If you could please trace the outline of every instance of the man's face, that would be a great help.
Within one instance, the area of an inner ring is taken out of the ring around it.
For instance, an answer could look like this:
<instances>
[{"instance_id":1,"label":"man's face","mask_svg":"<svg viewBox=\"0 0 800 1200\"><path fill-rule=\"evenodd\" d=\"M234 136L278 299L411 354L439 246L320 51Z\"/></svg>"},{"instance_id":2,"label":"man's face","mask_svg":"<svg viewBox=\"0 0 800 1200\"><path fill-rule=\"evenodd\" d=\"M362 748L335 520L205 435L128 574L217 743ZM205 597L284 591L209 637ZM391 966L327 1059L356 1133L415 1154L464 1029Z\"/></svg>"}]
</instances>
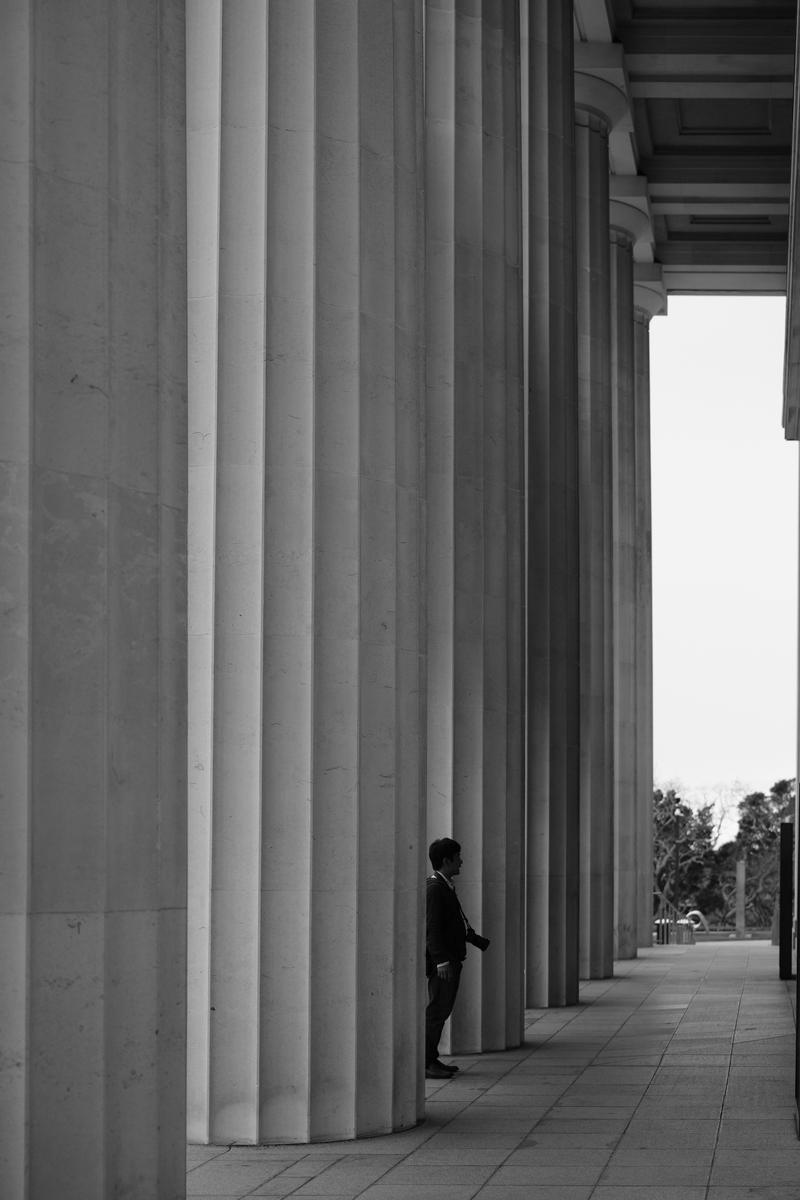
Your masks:
<instances>
[{"instance_id":1,"label":"man's face","mask_svg":"<svg viewBox=\"0 0 800 1200\"><path fill-rule=\"evenodd\" d=\"M449 879L459 874L462 863L462 857L459 851L451 858L444 858L441 868L441 873Z\"/></svg>"}]
</instances>

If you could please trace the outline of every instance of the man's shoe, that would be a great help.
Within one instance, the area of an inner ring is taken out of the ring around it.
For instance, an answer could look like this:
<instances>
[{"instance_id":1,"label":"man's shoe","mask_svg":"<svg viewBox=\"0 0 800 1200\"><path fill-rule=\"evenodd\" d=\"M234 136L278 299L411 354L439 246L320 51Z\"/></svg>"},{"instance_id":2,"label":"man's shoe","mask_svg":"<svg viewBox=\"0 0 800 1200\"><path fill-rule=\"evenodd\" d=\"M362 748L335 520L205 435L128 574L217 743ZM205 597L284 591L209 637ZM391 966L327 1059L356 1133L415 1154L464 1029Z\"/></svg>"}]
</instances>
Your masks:
<instances>
[{"instance_id":1,"label":"man's shoe","mask_svg":"<svg viewBox=\"0 0 800 1200\"><path fill-rule=\"evenodd\" d=\"M459 1071L459 1067L457 1065L450 1063L444 1063L440 1061L442 1060L437 1060L438 1064L441 1066L452 1075L453 1075Z\"/></svg>"},{"instance_id":2,"label":"man's shoe","mask_svg":"<svg viewBox=\"0 0 800 1200\"><path fill-rule=\"evenodd\" d=\"M425 1073L426 1079L450 1079L454 1073L438 1060L435 1060L426 1066Z\"/></svg>"}]
</instances>

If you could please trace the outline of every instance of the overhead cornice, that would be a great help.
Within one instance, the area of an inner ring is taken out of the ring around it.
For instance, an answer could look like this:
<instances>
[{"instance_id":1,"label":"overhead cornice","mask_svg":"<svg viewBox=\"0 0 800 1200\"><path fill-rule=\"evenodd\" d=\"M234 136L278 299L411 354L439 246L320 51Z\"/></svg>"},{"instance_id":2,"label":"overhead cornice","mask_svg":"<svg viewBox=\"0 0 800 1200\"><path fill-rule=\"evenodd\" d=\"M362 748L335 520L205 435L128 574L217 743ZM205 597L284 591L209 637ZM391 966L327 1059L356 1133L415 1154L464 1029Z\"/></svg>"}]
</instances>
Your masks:
<instances>
[{"instance_id":1,"label":"overhead cornice","mask_svg":"<svg viewBox=\"0 0 800 1200\"><path fill-rule=\"evenodd\" d=\"M608 134L611 177L645 177L653 239L637 242L635 252L639 260L645 251L664 267L664 284L670 292L781 293L785 287L794 80L796 3L787 0L575 0L576 70L592 70L605 61L623 75L634 127L619 125Z\"/></svg>"},{"instance_id":2,"label":"overhead cornice","mask_svg":"<svg viewBox=\"0 0 800 1200\"><path fill-rule=\"evenodd\" d=\"M800 119L800 26L797 33L793 122L794 135L790 175L790 194L788 236L783 390L783 424L785 437L790 440L800 440L800 262L798 258L800 254L800 150L798 146L798 131Z\"/></svg>"},{"instance_id":3,"label":"overhead cornice","mask_svg":"<svg viewBox=\"0 0 800 1200\"><path fill-rule=\"evenodd\" d=\"M576 41L593 42L609 42L613 41L611 7L607 0L574 0L573 7L576 36Z\"/></svg>"}]
</instances>

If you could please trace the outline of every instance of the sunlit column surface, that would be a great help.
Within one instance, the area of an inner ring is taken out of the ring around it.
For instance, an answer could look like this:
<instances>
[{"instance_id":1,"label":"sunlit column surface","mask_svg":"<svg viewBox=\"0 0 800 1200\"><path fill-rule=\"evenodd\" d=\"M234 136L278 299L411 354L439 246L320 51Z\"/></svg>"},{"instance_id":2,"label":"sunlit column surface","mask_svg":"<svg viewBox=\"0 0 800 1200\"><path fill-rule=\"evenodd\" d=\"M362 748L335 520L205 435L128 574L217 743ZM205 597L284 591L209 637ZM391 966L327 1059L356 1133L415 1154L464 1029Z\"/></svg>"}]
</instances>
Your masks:
<instances>
[{"instance_id":1,"label":"sunlit column surface","mask_svg":"<svg viewBox=\"0 0 800 1200\"><path fill-rule=\"evenodd\" d=\"M578 383L580 414L580 615L581 641L580 836L581 840L580 973L582 978L603 978L613 973L613 720L612 551L609 189L608 133L628 110L624 94L610 83L577 70L575 80L577 309L578 329Z\"/></svg>"},{"instance_id":2,"label":"sunlit column surface","mask_svg":"<svg viewBox=\"0 0 800 1200\"><path fill-rule=\"evenodd\" d=\"M0 1195L9 1200L103 1200L120 1196L178 1198L185 1187L185 506L186 478L185 339L184 32L182 3L60 5L14 0L3 8L0 60L4 113L0 128L0 280L3 359L0 437L4 634L0 641L3 826L0 849Z\"/></svg>"},{"instance_id":3,"label":"sunlit column surface","mask_svg":"<svg viewBox=\"0 0 800 1200\"><path fill-rule=\"evenodd\" d=\"M615 873L615 956L622 959L636 956L638 928L637 893L638 815L636 801L636 603L635 576L636 540L635 406L632 230L624 224L627 206L616 204L612 206L611 253L611 322L613 506L614 775Z\"/></svg>"},{"instance_id":4,"label":"sunlit column surface","mask_svg":"<svg viewBox=\"0 0 800 1200\"><path fill-rule=\"evenodd\" d=\"M559 0L533 0L529 6L528 76L529 80L528 209L529 256L528 603L527 1000L530 1005L562 1005L578 1001L579 795L579 743L580 721L578 571L578 424L575 280L573 30L571 6Z\"/></svg>"},{"instance_id":5,"label":"sunlit column surface","mask_svg":"<svg viewBox=\"0 0 800 1200\"><path fill-rule=\"evenodd\" d=\"M654 264L634 264L635 451L636 461L636 556L635 560L636 616L636 753L637 861L637 887L638 947L649 947L652 943L653 887L653 694L652 595L652 532L650 422L650 322L652 317L667 313L667 300L660 267Z\"/></svg>"},{"instance_id":6,"label":"sunlit column surface","mask_svg":"<svg viewBox=\"0 0 800 1200\"><path fill-rule=\"evenodd\" d=\"M421 147L421 9L416 0L378 0L312 4L289 0L200 0L189 9L191 389L191 696L190 1137L203 1143L301 1141L349 1138L411 1126L421 1113L420 913L424 806L421 737L424 643L420 633L421 253L419 158Z\"/></svg>"},{"instance_id":7,"label":"sunlit column surface","mask_svg":"<svg viewBox=\"0 0 800 1200\"><path fill-rule=\"evenodd\" d=\"M522 1034L523 773L522 504L521 287L519 183L519 17L517 4L429 0L426 11L427 412L428 670L428 838L453 835L462 843L465 866L457 882L460 899L473 925L493 941L488 955L470 949L450 1033L453 1051L477 1051L519 1044Z\"/></svg>"}]
</instances>

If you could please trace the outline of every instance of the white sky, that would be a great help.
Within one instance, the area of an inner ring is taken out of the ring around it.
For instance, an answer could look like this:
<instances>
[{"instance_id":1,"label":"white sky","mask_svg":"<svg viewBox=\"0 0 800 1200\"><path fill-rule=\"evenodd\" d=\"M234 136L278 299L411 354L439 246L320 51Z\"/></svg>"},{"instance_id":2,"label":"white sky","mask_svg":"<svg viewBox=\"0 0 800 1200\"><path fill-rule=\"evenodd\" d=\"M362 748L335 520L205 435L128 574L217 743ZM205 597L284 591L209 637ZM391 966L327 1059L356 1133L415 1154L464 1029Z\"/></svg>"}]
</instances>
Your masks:
<instances>
[{"instance_id":1,"label":"white sky","mask_svg":"<svg viewBox=\"0 0 800 1200\"><path fill-rule=\"evenodd\" d=\"M656 786L678 784L685 800L736 799L747 791L768 790L773 782L796 773L798 446L785 441L781 424L784 300L776 298L670 297L668 315L651 322L654 639L654 744Z\"/></svg>"}]
</instances>

